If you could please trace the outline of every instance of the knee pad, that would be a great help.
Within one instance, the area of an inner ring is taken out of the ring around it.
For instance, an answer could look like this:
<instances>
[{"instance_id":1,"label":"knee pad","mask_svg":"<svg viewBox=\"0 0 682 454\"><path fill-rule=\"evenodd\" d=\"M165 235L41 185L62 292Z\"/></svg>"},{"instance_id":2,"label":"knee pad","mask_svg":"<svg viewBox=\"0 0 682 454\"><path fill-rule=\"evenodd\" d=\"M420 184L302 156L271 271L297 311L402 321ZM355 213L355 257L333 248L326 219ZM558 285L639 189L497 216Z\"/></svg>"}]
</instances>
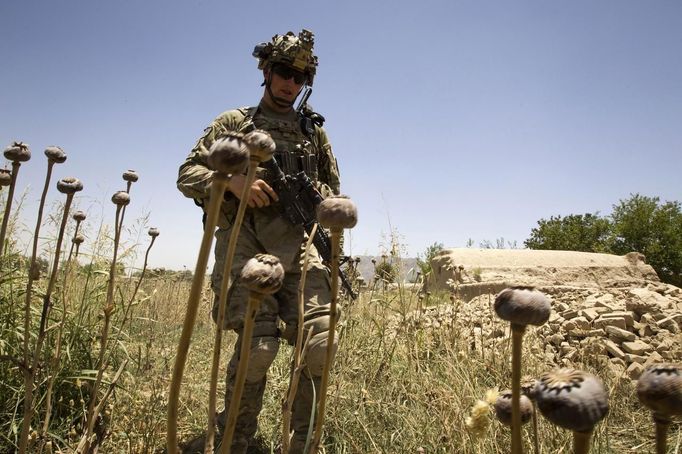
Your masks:
<instances>
[{"instance_id":1,"label":"knee pad","mask_svg":"<svg viewBox=\"0 0 682 454\"><path fill-rule=\"evenodd\" d=\"M247 370L246 381L250 383L261 381L266 375L269 368L277 355L279 347L279 342L277 338L273 337L257 337L252 339L252 344L250 350L250 356Z\"/></svg>"},{"instance_id":2,"label":"knee pad","mask_svg":"<svg viewBox=\"0 0 682 454\"><path fill-rule=\"evenodd\" d=\"M327 330L314 335L311 339L305 359L307 373L312 377L318 377L322 375L326 359L327 343L329 333ZM333 348L332 361L336 352L338 340L337 336L335 334Z\"/></svg>"}]
</instances>

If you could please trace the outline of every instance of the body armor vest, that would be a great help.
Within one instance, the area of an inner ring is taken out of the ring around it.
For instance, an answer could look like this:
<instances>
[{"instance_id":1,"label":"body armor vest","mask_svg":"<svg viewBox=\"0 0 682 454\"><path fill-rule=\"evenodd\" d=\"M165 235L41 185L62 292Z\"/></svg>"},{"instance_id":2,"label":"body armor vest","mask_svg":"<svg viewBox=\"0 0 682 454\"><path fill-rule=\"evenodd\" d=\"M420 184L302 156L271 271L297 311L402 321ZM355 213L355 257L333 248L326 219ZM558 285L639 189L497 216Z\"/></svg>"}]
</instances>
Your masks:
<instances>
[{"instance_id":1,"label":"body armor vest","mask_svg":"<svg viewBox=\"0 0 682 454\"><path fill-rule=\"evenodd\" d=\"M276 145L274 156L281 170L287 175L293 175L303 170L311 180L318 182L318 151L315 136L309 137L302 131L299 119L291 121L264 116L255 108L248 108L245 113L245 121L240 131L247 132L254 127L269 132Z\"/></svg>"}]
</instances>

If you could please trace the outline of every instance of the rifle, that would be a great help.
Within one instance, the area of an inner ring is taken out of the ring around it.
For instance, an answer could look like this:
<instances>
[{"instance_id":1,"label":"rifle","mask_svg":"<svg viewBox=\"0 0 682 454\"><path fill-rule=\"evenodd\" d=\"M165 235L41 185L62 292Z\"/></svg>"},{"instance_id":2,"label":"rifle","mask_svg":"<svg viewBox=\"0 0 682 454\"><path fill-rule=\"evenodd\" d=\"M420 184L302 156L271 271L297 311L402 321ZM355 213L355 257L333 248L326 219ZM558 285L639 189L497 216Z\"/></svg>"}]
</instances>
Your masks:
<instances>
[{"instance_id":1,"label":"rifle","mask_svg":"<svg viewBox=\"0 0 682 454\"><path fill-rule=\"evenodd\" d=\"M312 111L311 107L306 103L312 92L312 88L307 86L295 111L298 115L301 129L308 137L312 136L315 132L315 125L322 126L325 120L324 116Z\"/></svg>"},{"instance_id":2,"label":"rifle","mask_svg":"<svg viewBox=\"0 0 682 454\"><path fill-rule=\"evenodd\" d=\"M303 110L307 103L307 101L310 97L312 93L312 88L308 86L309 87L306 87L297 107L295 109L296 113L301 114L302 114Z\"/></svg>"},{"instance_id":3,"label":"rifle","mask_svg":"<svg viewBox=\"0 0 682 454\"><path fill-rule=\"evenodd\" d=\"M309 236L316 221L315 216L316 208L323 199L308 176L302 171L292 175L284 175L274 157L269 161L261 164L270 174L272 187L279 197L279 202L275 205L279 210L281 215L294 225L301 225ZM332 257L330 238L323 229L318 228L312 241L325 264L330 264ZM344 273L340 269L339 274L343 287L354 301L357 297Z\"/></svg>"}]
</instances>

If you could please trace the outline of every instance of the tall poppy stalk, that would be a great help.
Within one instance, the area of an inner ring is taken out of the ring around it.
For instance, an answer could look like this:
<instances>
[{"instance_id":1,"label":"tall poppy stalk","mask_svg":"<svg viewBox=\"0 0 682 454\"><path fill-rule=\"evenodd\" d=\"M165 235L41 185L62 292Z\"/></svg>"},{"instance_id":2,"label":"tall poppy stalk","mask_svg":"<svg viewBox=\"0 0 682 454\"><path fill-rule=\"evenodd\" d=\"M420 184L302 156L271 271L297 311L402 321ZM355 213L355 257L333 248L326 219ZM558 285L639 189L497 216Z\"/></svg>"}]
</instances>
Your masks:
<instances>
[{"instance_id":1,"label":"tall poppy stalk","mask_svg":"<svg viewBox=\"0 0 682 454\"><path fill-rule=\"evenodd\" d=\"M205 454L213 453L214 442L218 371L220 359L223 323L227 304L227 296L231 278L232 265L238 238L250 194L251 186L254 181L258 164L270 160L275 150L275 143L267 132L256 130L247 134L242 138L249 151L249 165L236 216L231 229L225 263L223 268L218 307L218 314L216 318L216 330L213 353L209 392L208 421L208 426L205 447Z\"/></svg>"},{"instance_id":2,"label":"tall poppy stalk","mask_svg":"<svg viewBox=\"0 0 682 454\"><path fill-rule=\"evenodd\" d=\"M4 155L8 160L12 161L12 169L5 210L2 223L0 230L0 257L4 256L5 248L5 241L11 209L18 173L21 163L30 160L31 154L28 145L22 142L15 142L4 150Z\"/></svg>"},{"instance_id":3,"label":"tall poppy stalk","mask_svg":"<svg viewBox=\"0 0 682 454\"><path fill-rule=\"evenodd\" d=\"M213 170L210 179L210 192L203 235L191 286L181 336L179 342L169 391L167 421L167 434L166 439L168 454L178 454L177 426L179 397L182 378L190 344L199 303L201 298L208 259L225 191L232 174L241 173L245 168L249 159L248 149L243 142L240 135L227 135L214 143L209 152L206 163L208 169Z\"/></svg>"},{"instance_id":4,"label":"tall poppy stalk","mask_svg":"<svg viewBox=\"0 0 682 454\"><path fill-rule=\"evenodd\" d=\"M315 413L315 423L312 442L309 446L309 453L313 454L318 451L321 439L324 422L326 398L331 367L335 350L335 331L337 319L337 311L339 287L339 273L340 245L343 229L353 228L357 223L357 208L350 198L346 196L331 196L321 202L317 209L317 215L320 225L330 229L332 246L331 275L331 291L330 318L325 361L321 381L319 395L317 399L317 409Z\"/></svg>"},{"instance_id":5,"label":"tall poppy stalk","mask_svg":"<svg viewBox=\"0 0 682 454\"><path fill-rule=\"evenodd\" d=\"M58 325L56 340L52 358L50 364L50 373L48 379L47 390L45 399L46 405L45 417L42 430L43 439L46 439L51 418L52 404L52 397L54 385L58 372L61 355L61 346L63 334L65 327L67 311L66 292L68 275L70 274L71 264L71 260L81 222L86 218L85 214L81 211L76 211L72 217L76 222L74 236L66 262L65 269L63 274L62 293L62 310L61 319Z\"/></svg>"},{"instance_id":6,"label":"tall poppy stalk","mask_svg":"<svg viewBox=\"0 0 682 454\"><path fill-rule=\"evenodd\" d=\"M533 325L540 326L548 321L551 311L551 303L543 293L532 287L517 286L505 289L496 296L494 307L495 312L501 319L510 322L512 334L512 385L511 392L512 418L511 422L512 438L511 454L519 454L523 452L521 432L522 423L520 402L521 390L522 342L527 325Z\"/></svg>"},{"instance_id":7,"label":"tall poppy stalk","mask_svg":"<svg viewBox=\"0 0 682 454\"><path fill-rule=\"evenodd\" d=\"M238 417L242 394L245 383L251 351L251 344L256 317L260 306L264 298L277 292L282 286L285 273L282 265L277 257L267 254L258 254L247 262L240 275L241 284L249 290L249 296L244 321L244 325L242 333L239 360L235 376L234 387L230 401L224 435L221 446L220 454L231 454L231 446Z\"/></svg>"},{"instance_id":8,"label":"tall poppy stalk","mask_svg":"<svg viewBox=\"0 0 682 454\"><path fill-rule=\"evenodd\" d=\"M46 334L46 327L52 303L51 298L57 275L62 242L70 208L75 193L83 190L83 186L79 179L68 177L61 180L57 183L57 190L66 195L66 199L63 210L63 214L55 249L55 256L50 277L43 301L39 329L31 363L26 362L25 379L24 415L18 451L22 454L27 451L31 420L33 415L33 385L42 347ZM24 335L28 337L28 330Z\"/></svg>"},{"instance_id":9,"label":"tall poppy stalk","mask_svg":"<svg viewBox=\"0 0 682 454\"><path fill-rule=\"evenodd\" d=\"M116 211L114 227L114 242L113 255L110 267L106 300L104 310L104 321L100 338L100 349L98 357L98 370L95 381L92 388L87 412L85 433L81 439L77 448L77 452L89 452L92 435L95 423L98 416L95 412L99 388L105 368L104 356L106 352L111 318L115 306L113 296L115 284L117 255L122 225L123 210L130 202L130 197L127 191L117 191L112 197L112 201L116 206Z\"/></svg>"}]
</instances>

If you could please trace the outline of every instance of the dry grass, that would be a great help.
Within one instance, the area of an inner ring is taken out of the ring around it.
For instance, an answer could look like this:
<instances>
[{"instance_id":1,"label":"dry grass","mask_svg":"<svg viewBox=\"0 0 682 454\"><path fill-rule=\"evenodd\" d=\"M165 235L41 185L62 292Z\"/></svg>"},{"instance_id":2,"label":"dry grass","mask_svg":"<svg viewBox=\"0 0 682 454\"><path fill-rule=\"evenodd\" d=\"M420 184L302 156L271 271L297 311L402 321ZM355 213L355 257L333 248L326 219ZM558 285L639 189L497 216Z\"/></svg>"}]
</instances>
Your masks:
<instances>
[{"instance_id":1,"label":"dry grass","mask_svg":"<svg viewBox=\"0 0 682 454\"><path fill-rule=\"evenodd\" d=\"M455 319L436 328L411 328L402 322L416 301L412 294L383 293L367 294L352 307L346 307L341 333L340 353L333 374L326 428L325 453L393 453L416 452L419 447L430 453L499 453L509 451L510 432L491 418L484 434L477 436L466 429L465 422L473 404L492 388L507 388L510 382L510 344L508 336L482 349L472 340L471 325ZM118 418L112 416L111 435L104 446L115 451L146 452L163 445L166 390L176 342L181 325L183 302L182 293L159 289L135 323L128 351L138 351L138 358L118 393L112 412L120 408ZM652 452L653 432L648 413L638 405L630 379L614 378L604 374L607 367L587 355L575 366L601 375L610 391L611 413L597 428L592 453ZM211 342L213 331L206 297L202 310L205 315L197 328L182 392L180 430L181 440L202 433L205 427ZM286 392L291 349L284 347L271 371L259 435L267 446L276 446L280 432L282 399ZM530 329L524 349L524 373L535 376L550 368L544 361L542 341ZM540 419L541 452L570 452L571 434L555 428ZM532 452L530 426L525 426L524 433L525 451ZM672 428L670 445L674 448L680 436L680 424ZM431 298L430 304L452 304L445 298ZM482 319L504 326L482 310ZM231 350L235 337L228 336L226 350Z\"/></svg>"},{"instance_id":2,"label":"dry grass","mask_svg":"<svg viewBox=\"0 0 682 454\"><path fill-rule=\"evenodd\" d=\"M511 344L507 324L497 319L490 308L492 296L484 295L470 303L451 302L449 294L433 294L422 301L425 313L437 306L451 310L429 318L429 324L416 315L418 299L414 289L364 291L357 303L344 302L339 352L332 374L323 443L325 453L415 453L421 448L428 453L509 453L511 432L493 419L492 414L482 416L482 434L468 431L465 422L474 404L492 388L505 389L511 385ZM100 429L106 435L99 452L153 453L164 446L167 392L189 291L189 280L176 273L152 275L144 280L132 309L132 319L123 325L123 313L138 279L121 276L115 296L119 309L113 313L110 347L111 365L104 374L104 390L122 362L129 362L104 412ZM81 256L82 267L73 267L66 288L56 290L68 301L64 349L55 386L55 407L49 436L55 450L67 451L78 443L99 349L102 310L106 297L106 235L99 235L89 256ZM610 393L611 413L597 426L592 453L654 452L653 426L648 413L638 403L630 379L609 374L608 362L584 351L572 365L602 377ZM207 289L202 299L182 389L178 424L180 440L187 440L205 431L214 325L209 316L212 297ZM0 276L0 355L17 358L22 341L21 304L26 277L22 268L6 256ZM0 452L12 452L21 426L22 381L19 366L7 358L0 362ZM272 451L280 443L282 402L287 390L292 349L284 344L269 376L259 436ZM544 356L544 340L530 327L523 341L523 375L536 376L553 367ZM556 429L540 417L540 443L543 453L571 452L571 433ZM37 377L36 422L41 417L46 376L42 371ZM669 452L680 452L682 429L678 421L670 429ZM230 332L224 340L222 377L236 337ZM494 338L479 338L476 328L486 326L507 334ZM524 426L524 452L532 452L531 425ZM49 319L51 326L61 319L61 304L56 304ZM54 335L49 335L45 347L45 358L54 348ZM218 387L219 403L225 388L222 379ZM46 284L44 279L37 282L38 296ZM37 305L33 315L33 327L40 316Z\"/></svg>"},{"instance_id":3,"label":"dry grass","mask_svg":"<svg viewBox=\"0 0 682 454\"><path fill-rule=\"evenodd\" d=\"M325 453L393 453L416 452L419 447L430 453L506 453L510 445L510 432L491 418L482 436L467 431L465 421L473 404L492 388L508 388L511 379L509 336L486 342L475 342L472 324L456 315L424 329L410 321L417 302L416 294L397 291L365 292L356 304L344 308L339 355L333 371L325 435ZM188 282L171 277L155 277L143 282L141 302L134 308L133 322L114 334L118 339L112 350L119 361L130 358L127 369L105 412L108 435L102 447L103 452L153 452L164 445L167 389L188 290ZM93 371L75 369L69 365L93 363L97 352L98 315L104 296L106 275L79 273L68 290L75 296L84 295L83 303L69 307L69 355L64 360L55 398L57 416L51 432L56 445L65 448L78 440L78 424L68 424L82 416L88 382L93 376ZM601 375L610 391L611 413L597 428L592 453L652 452L653 432L648 413L638 405L630 379L609 377L606 366L587 354L575 366ZM204 295L182 390L179 427L181 439L188 439L205 431L210 355L214 327L209 317L209 293ZM285 345L271 370L259 435L267 445L276 446L280 432L281 404L287 388L291 349ZM18 371L4 362L1 367L3 396L15 395L12 405L3 407L2 450L7 451L18 421L11 410L19 407L20 382L5 378ZM524 374L536 376L551 367L545 363L542 341L531 328L524 344ZM570 452L570 433L556 429L540 419L540 435L542 452ZM481 324L489 323L503 330L505 324L491 316L482 297L479 309ZM680 424L670 430L672 453L679 446ZM429 305L451 305L447 294L426 299ZM16 280L3 282L3 298L17 291ZM524 430L525 452L533 452L529 425ZM231 351L235 338L228 334L224 352ZM122 296L134 284L122 281ZM105 375L109 380L116 370L113 366ZM8 325L5 317L3 340ZM55 307L55 320L61 315ZM218 392L225 390L221 382Z\"/></svg>"}]
</instances>

